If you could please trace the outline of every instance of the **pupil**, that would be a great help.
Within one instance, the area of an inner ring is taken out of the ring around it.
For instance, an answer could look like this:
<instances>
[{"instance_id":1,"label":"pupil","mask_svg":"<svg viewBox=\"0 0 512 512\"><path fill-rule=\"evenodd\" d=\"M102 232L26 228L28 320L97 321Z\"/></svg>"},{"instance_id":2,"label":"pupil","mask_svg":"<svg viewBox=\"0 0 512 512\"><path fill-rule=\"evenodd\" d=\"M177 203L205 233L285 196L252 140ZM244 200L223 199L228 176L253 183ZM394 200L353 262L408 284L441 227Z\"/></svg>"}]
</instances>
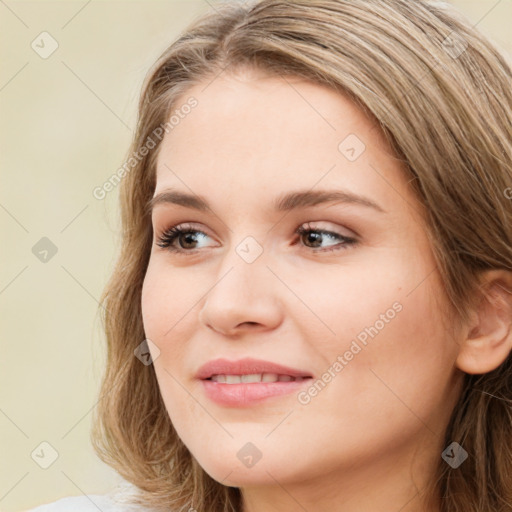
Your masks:
<instances>
[{"instance_id":1,"label":"pupil","mask_svg":"<svg viewBox=\"0 0 512 512\"><path fill-rule=\"evenodd\" d=\"M310 232L307 236L309 241L313 244L315 244L315 242L321 242L321 239L322 235L318 233L314 233Z\"/></svg>"},{"instance_id":2,"label":"pupil","mask_svg":"<svg viewBox=\"0 0 512 512\"><path fill-rule=\"evenodd\" d=\"M188 243L192 243L192 245L195 241L193 236L191 233L187 233L183 235L182 235L185 240L185 245Z\"/></svg>"}]
</instances>

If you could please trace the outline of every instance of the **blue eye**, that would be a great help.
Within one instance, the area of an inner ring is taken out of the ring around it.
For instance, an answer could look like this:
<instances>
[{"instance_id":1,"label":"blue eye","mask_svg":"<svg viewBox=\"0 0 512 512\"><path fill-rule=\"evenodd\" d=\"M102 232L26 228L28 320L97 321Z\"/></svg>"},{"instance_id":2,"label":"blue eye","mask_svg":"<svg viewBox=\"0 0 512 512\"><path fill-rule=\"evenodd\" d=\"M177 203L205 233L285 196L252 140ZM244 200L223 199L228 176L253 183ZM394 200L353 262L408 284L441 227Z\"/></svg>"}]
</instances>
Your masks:
<instances>
[{"instance_id":1,"label":"blue eye","mask_svg":"<svg viewBox=\"0 0 512 512\"><path fill-rule=\"evenodd\" d=\"M337 233L325 230L315 229L302 225L294 232L299 235L299 240L307 240L305 247L310 249L314 252L327 252L345 249L349 246L357 244L357 240ZM196 245L199 240L208 236L207 234L190 226L182 226L178 225L165 230L158 238L156 244L160 247L179 254L194 253L199 249ZM322 243L330 240L339 241L335 244L321 249Z\"/></svg>"}]
</instances>

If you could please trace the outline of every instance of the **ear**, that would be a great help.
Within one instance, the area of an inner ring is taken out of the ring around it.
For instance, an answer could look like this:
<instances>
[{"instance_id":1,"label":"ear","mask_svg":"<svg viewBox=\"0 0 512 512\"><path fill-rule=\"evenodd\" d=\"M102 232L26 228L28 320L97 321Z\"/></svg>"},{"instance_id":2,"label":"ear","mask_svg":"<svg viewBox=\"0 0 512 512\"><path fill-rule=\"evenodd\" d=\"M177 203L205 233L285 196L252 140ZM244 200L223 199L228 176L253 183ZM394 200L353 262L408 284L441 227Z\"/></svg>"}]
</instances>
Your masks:
<instances>
[{"instance_id":1,"label":"ear","mask_svg":"<svg viewBox=\"0 0 512 512\"><path fill-rule=\"evenodd\" d=\"M482 374L494 370L504 362L512 350L512 273L505 270L492 270L484 272L479 290L479 295L476 308L472 311L469 324L464 332L461 340L459 353L456 360L456 366L461 370L469 374Z\"/></svg>"}]
</instances>

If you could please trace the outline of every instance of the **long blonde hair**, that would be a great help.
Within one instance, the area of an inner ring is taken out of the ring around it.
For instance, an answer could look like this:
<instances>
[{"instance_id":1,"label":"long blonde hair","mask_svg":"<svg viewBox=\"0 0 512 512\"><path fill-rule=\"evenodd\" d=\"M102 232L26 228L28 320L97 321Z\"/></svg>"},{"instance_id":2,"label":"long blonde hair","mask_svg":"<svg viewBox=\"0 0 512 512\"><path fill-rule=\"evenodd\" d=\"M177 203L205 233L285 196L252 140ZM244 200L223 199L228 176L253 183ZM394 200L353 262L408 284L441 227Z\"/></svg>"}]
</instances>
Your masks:
<instances>
[{"instance_id":1,"label":"long blonde hair","mask_svg":"<svg viewBox=\"0 0 512 512\"><path fill-rule=\"evenodd\" d=\"M466 320L470 308L474 306L481 271L488 269L512 269L512 204L506 192L512 185L512 73L510 64L498 49L449 4L427 0L263 0L244 5L234 3L216 4L214 10L194 22L159 58L145 80L139 106L138 124L130 152L138 154L158 127L164 126L179 100L192 85L238 67L251 66L275 75L292 75L327 85L351 98L367 115L375 119L399 159L405 163L410 181L427 212L426 224L455 323ZM154 192L158 143L121 178L122 245L117 265L102 297L107 345L107 362L91 438L99 457L141 490L136 502L156 509L182 511L195 507L212 512L241 512L241 494L238 488L224 486L207 475L178 437L166 411L152 366L143 365L134 355L134 350L145 338L141 315L141 291L152 243L152 229L146 206ZM464 387L446 432L446 445L456 440L471 456L456 470L441 460L431 491L441 497L441 512L512 512L512 365L510 356L499 368L485 375L465 375Z\"/></svg>"}]
</instances>

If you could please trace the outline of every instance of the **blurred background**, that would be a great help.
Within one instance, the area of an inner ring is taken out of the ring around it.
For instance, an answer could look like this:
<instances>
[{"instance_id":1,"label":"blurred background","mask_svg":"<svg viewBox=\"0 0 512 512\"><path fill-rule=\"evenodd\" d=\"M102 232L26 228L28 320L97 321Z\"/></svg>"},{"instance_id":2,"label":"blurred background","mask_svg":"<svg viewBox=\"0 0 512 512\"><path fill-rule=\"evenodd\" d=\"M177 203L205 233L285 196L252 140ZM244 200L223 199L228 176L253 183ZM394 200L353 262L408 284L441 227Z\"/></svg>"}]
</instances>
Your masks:
<instances>
[{"instance_id":1,"label":"blurred background","mask_svg":"<svg viewBox=\"0 0 512 512\"><path fill-rule=\"evenodd\" d=\"M121 478L97 458L89 442L91 413L96 404L104 360L104 339L98 313L98 300L111 270L119 240L117 188L102 196L93 193L124 163L136 119L136 103L145 72L170 42L195 18L216 6L217 0L135 0L31 1L0 0L0 173L0 227L2 231L0 282L1 345L0 372L0 511L17 512L70 495L107 493ZM512 0L452 0L453 4L504 52L512 56Z\"/></svg>"}]
</instances>

